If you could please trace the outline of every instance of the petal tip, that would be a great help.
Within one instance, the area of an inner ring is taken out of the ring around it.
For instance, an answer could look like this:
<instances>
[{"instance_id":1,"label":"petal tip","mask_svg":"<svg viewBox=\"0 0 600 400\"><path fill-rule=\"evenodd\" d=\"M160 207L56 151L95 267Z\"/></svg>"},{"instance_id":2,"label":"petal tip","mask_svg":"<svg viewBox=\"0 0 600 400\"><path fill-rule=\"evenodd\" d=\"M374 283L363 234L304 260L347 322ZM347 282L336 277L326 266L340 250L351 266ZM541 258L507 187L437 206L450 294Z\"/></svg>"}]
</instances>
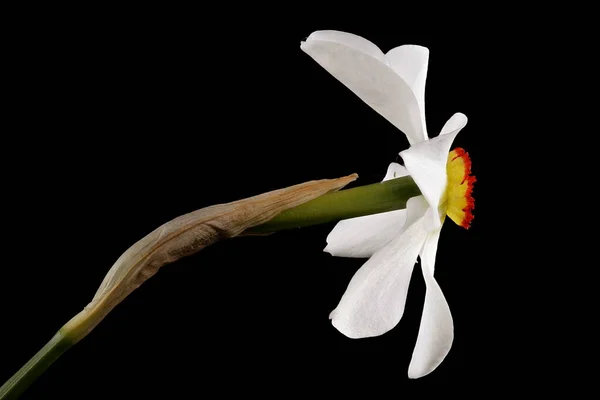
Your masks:
<instances>
[{"instance_id":1,"label":"petal tip","mask_svg":"<svg viewBox=\"0 0 600 400\"><path fill-rule=\"evenodd\" d=\"M416 44L408 44L403 46L410 48L420 51L425 55L429 55L430 51L428 47Z\"/></svg>"},{"instance_id":2,"label":"petal tip","mask_svg":"<svg viewBox=\"0 0 600 400\"><path fill-rule=\"evenodd\" d=\"M426 368L422 365L418 368L413 362L409 365L408 374L408 378L411 379L418 379L423 377L429 374L435 370L437 366L433 368Z\"/></svg>"},{"instance_id":3,"label":"petal tip","mask_svg":"<svg viewBox=\"0 0 600 400\"><path fill-rule=\"evenodd\" d=\"M350 329L348 329L340 323L339 318L335 318L337 317L335 310L330 313L330 319L333 327L335 328L342 334L348 338L353 339L359 339L368 336L365 336L361 335L354 331Z\"/></svg>"},{"instance_id":4,"label":"petal tip","mask_svg":"<svg viewBox=\"0 0 600 400\"><path fill-rule=\"evenodd\" d=\"M408 377L410 379L417 379L427 375L428 374L420 374L410 370L409 368Z\"/></svg>"},{"instance_id":5,"label":"petal tip","mask_svg":"<svg viewBox=\"0 0 600 400\"><path fill-rule=\"evenodd\" d=\"M463 121L463 127L467 124L468 120L468 118L464 113L458 112L459 113L455 113L455 114L457 118L461 118Z\"/></svg>"}]
</instances>

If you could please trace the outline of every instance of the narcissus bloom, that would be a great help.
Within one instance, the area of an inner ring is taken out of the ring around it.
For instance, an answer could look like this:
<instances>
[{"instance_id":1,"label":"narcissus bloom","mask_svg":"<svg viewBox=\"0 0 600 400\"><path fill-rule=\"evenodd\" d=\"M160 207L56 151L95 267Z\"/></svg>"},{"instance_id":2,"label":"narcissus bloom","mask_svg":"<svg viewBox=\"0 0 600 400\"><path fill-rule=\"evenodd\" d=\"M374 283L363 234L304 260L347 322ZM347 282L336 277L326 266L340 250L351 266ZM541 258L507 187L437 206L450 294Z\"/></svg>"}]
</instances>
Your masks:
<instances>
[{"instance_id":1,"label":"narcissus bloom","mask_svg":"<svg viewBox=\"0 0 600 400\"><path fill-rule=\"evenodd\" d=\"M408 372L409 377L416 378L429 374L441 363L450 350L453 339L453 321L447 302L434 276L435 259L441 228L446 216L462 227L468 228L473 217L474 201L471 194L475 177L470 175L471 163L467 153L460 148L449 151L454 139L467 122L466 116L460 113L454 114L447 122L437 137L429 140L425 124L424 94L429 52L427 48L411 45L396 47L385 54L370 41L352 34L335 31L319 31L312 34L300 45L303 50L366 103L406 134L411 147L400 153L405 165L391 163L384 180L410 175L418 186L422 195L409 199L406 209L341 221L328 236L325 250L335 256L371 258L356 272L336 309L331 314L332 324L342 333L351 338L363 338L381 335L396 326L403 315L409 282L417 257L421 257L421 267L426 286L426 295L419 333Z\"/></svg>"}]
</instances>

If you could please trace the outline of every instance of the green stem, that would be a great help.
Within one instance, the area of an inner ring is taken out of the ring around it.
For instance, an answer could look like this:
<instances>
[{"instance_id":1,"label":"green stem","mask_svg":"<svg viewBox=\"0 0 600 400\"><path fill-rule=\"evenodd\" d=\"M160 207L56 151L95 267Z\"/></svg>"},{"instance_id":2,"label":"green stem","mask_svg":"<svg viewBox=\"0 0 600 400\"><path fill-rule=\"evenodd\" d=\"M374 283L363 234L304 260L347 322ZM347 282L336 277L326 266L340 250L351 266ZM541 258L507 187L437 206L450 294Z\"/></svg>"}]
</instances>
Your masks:
<instances>
[{"instance_id":1,"label":"green stem","mask_svg":"<svg viewBox=\"0 0 600 400\"><path fill-rule=\"evenodd\" d=\"M22 392L29 387L32 382L40 375L56 360L68 349L75 343L71 338L59 331L53 337L45 346L41 349L2 386L0 388L0 400L10 400L17 399Z\"/></svg>"},{"instance_id":2,"label":"green stem","mask_svg":"<svg viewBox=\"0 0 600 400\"><path fill-rule=\"evenodd\" d=\"M406 208L406 202L412 197L420 195L420 191L411 177L407 176L382 182L334 192L324 195L301 205L284 211L266 223L248 230L244 233L251 234L269 233L286 229L298 228L362 216Z\"/></svg>"}]
</instances>

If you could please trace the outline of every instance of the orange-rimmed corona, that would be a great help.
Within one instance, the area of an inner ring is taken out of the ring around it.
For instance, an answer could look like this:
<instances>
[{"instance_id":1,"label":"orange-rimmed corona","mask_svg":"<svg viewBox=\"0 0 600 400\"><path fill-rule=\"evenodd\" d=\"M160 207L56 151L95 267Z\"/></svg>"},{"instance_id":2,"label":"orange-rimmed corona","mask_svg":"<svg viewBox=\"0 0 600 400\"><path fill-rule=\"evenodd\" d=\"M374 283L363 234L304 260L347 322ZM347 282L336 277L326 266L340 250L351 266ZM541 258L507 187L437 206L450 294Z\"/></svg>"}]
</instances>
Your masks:
<instances>
[{"instance_id":1,"label":"orange-rimmed corona","mask_svg":"<svg viewBox=\"0 0 600 400\"><path fill-rule=\"evenodd\" d=\"M449 153L447 164L447 185L441 205L445 208L445 214L458 225L466 229L470 228L470 224L474 217L472 212L475 205L475 201L472 195L473 186L476 181L476 177L471 174L471 161L468 153L463 148L457 148Z\"/></svg>"}]
</instances>

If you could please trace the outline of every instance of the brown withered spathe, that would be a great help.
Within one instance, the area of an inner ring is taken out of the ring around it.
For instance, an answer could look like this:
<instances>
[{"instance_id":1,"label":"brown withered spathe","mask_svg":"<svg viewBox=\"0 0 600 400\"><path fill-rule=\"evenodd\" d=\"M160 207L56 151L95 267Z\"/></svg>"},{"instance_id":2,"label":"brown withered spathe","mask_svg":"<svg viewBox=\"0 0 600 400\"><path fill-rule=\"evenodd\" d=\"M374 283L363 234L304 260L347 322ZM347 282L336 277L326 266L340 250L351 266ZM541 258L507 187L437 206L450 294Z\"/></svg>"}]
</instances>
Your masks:
<instances>
[{"instance_id":1,"label":"brown withered spathe","mask_svg":"<svg viewBox=\"0 0 600 400\"><path fill-rule=\"evenodd\" d=\"M84 309L61 328L61 332L76 342L84 337L118 304L129 294L157 272L159 268L180 258L193 254L222 239L234 237L243 233L246 229L263 224L285 210L302 204L329 192L338 190L358 178L357 173L342 178L311 181L225 204L210 206L178 217L162 225L133 245L121 255L109 271L92 300Z\"/></svg>"}]
</instances>

